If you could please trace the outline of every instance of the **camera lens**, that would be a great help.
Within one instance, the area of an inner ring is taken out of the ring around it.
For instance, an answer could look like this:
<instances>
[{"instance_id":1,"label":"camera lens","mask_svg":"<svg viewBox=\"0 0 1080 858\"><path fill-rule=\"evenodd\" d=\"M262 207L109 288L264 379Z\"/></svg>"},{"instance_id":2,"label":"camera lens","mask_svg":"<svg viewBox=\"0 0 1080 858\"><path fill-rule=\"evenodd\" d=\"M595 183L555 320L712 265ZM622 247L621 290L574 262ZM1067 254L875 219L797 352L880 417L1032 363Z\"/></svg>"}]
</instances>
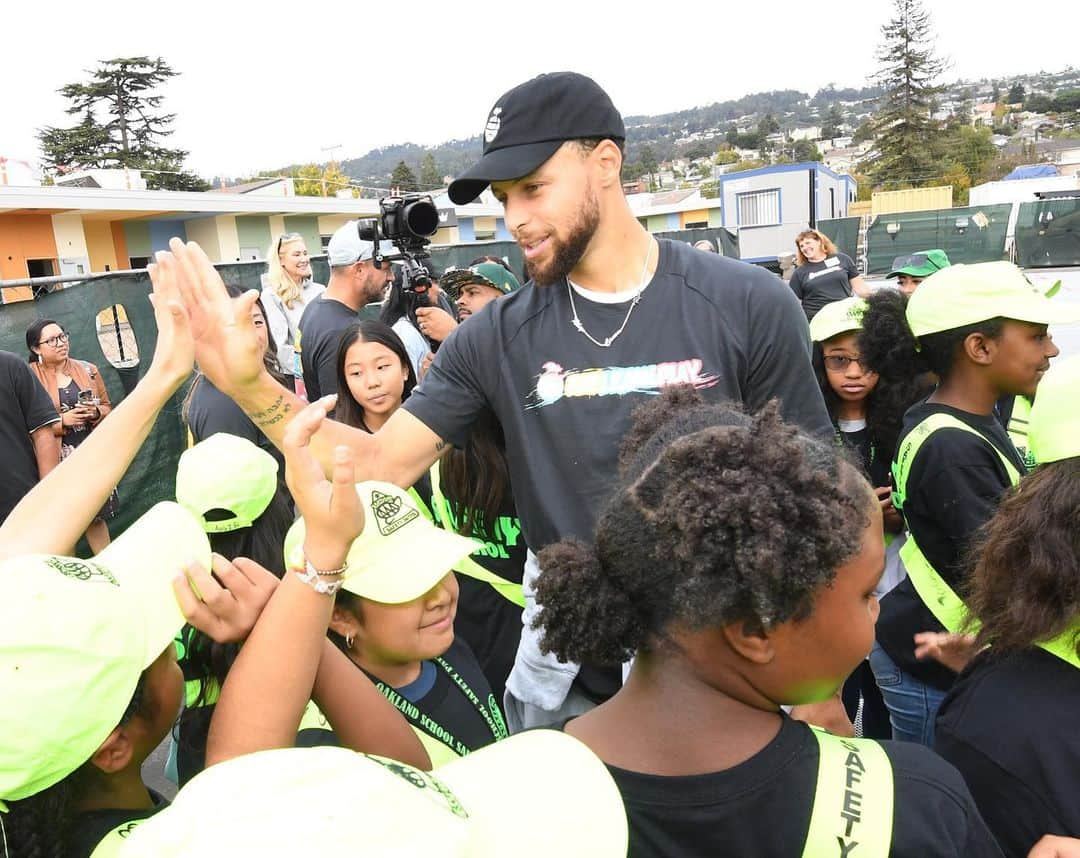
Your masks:
<instances>
[{"instance_id":1,"label":"camera lens","mask_svg":"<svg viewBox=\"0 0 1080 858\"><path fill-rule=\"evenodd\" d=\"M403 219L406 227L414 236L427 236L434 235L438 229L439 223L438 210L430 200L421 199L404 206Z\"/></svg>"}]
</instances>

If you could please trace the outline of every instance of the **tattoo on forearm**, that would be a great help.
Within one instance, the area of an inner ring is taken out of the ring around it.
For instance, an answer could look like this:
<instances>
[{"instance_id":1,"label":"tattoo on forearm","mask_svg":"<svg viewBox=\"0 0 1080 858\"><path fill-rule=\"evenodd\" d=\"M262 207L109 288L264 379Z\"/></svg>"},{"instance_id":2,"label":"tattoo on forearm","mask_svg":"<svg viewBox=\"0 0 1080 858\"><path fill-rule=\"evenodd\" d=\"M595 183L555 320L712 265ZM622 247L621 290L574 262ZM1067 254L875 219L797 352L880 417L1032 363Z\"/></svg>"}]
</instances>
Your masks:
<instances>
[{"instance_id":1,"label":"tattoo on forearm","mask_svg":"<svg viewBox=\"0 0 1080 858\"><path fill-rule=\"evenodd\" d=\"M284 395L280 395L274 403L265 410L253 412L250 416L259 428L266 428L274 425L282 421L292 408L291 404L285 401Z\"/></svg>"}]
</instances>

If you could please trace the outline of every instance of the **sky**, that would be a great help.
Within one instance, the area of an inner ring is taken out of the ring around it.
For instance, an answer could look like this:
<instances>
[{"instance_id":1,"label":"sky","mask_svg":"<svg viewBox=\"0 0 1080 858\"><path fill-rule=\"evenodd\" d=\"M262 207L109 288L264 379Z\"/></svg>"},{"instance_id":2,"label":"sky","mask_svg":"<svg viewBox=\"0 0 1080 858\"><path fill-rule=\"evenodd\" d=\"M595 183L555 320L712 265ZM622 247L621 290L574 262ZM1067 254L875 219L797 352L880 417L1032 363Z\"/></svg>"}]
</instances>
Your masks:
<instances>
[{"instance_id":1,"label":"sky","mask_svg":"<svg viewBox=\"0 0 1080 858\"><path fill-rule=\"evenodd\" d=\"M0 119L0 157L37 161L36 128L73 123L57 88L84 79L99 60L120 56L159 55L181 75L163 87L164 107L177 114L170 145L189 150L188 166L206 177L251 175L288 164L359 156L376 147L405 142L427 145L480 134L491 106L502 92L539 73L569 69L590 75L606 89L623 115L664 113L771 89L796 89L812 94L823 85L864 86L875 70L881 27L893 14L893 0L652 4L545 0L541 3L445 2L376 3L320 0L286 4L271 0L262 4L196 1L168 4L111 0L96 4L55 0L45 22L37 3L9 3L0 17L6 37L0 61L3 98ZM952 62L942 81L1060 70L1076 60L1076 25L1080 20L1074 0L1048 0L1032 15L995 13L1002 3L973 7L950 0L925 0L935 28L937 53Z\"/></svg>"}]
</instances>

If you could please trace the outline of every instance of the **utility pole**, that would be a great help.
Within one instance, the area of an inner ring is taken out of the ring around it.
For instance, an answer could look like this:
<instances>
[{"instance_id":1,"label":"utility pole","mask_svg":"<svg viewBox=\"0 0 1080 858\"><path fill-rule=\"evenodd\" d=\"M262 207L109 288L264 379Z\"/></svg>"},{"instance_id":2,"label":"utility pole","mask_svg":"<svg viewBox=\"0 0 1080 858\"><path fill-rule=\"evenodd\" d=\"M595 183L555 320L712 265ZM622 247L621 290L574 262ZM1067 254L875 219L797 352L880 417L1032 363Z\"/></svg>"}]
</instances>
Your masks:
<instances>
[{"instance_id":1,"label":"utility pole","mask_svg":"<svg viewBox=\"0 0 1080 858\"><path fill-rule=\"evenodd\" d=\"M330 146L321 147L321 152L327 152L334 153L341 148L341 144L335 144ZM325 177L325 169L324 169L321 183L322 189L322 196L327 198L327 189ZM335 166L337 165L336 159L332 153L328 164Z\"/></svg>"}]
</instances>

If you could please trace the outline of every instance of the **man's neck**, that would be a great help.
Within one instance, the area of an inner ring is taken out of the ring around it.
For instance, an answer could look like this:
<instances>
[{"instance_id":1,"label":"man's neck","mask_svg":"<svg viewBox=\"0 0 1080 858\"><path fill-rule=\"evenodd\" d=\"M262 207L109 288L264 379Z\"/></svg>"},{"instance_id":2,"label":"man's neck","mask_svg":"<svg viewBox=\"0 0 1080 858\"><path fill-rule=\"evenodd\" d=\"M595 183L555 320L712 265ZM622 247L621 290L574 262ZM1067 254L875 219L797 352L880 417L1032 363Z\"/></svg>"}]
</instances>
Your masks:
<instances>
[{"instance_id":1,"label":"man's neck","mask_svg":"<svg viewBox=\"0 0 1080 858\"><path fill-rule=\"evenodd\" d=\"M359 311L361 304L361 299L352 286L343 279L332 274L323 296L344 304L354 311Z\"/></svg>"},{"instance_id":2,"label":"man's neck","mask_svg":"<svg viewBox=\"0 0 1080 858\"><path fill-rule=\"evenodd\" d=\"M154 802L142 780L139 765L135 764L122 771L109 775L100 775L101 788L95 789L76 803L75 807L78 812L87 812L99 810L138 810L149 809L154 806Z\"/></svg>"},{"instance_id":3,"label":"man's neck","mask_svg":"<svg viewBox=\"0 0 1080 858\"><path fill-rule=\"evenodd\" d=\"M992 413L996 403L1002 396L1001 392L990 385L977 373L969 373L957 369L944 381L939 386L929 398L930 402L947 405L977 415L988 416Z\"/></svg>"},{"instance_id":4,"label":"man's neck","mask_svg":"<svg viewBox=\"0 0 1080 858\"><path fill-rule=\"evenodd\" d=\"M658 264L659 249L655 240L628 211L617 210L615 217L602 218L585 254L569 275L577 286L596 292L619 292L636 289L648 281L655 272Z\"/></svg>"}]
</instances>

